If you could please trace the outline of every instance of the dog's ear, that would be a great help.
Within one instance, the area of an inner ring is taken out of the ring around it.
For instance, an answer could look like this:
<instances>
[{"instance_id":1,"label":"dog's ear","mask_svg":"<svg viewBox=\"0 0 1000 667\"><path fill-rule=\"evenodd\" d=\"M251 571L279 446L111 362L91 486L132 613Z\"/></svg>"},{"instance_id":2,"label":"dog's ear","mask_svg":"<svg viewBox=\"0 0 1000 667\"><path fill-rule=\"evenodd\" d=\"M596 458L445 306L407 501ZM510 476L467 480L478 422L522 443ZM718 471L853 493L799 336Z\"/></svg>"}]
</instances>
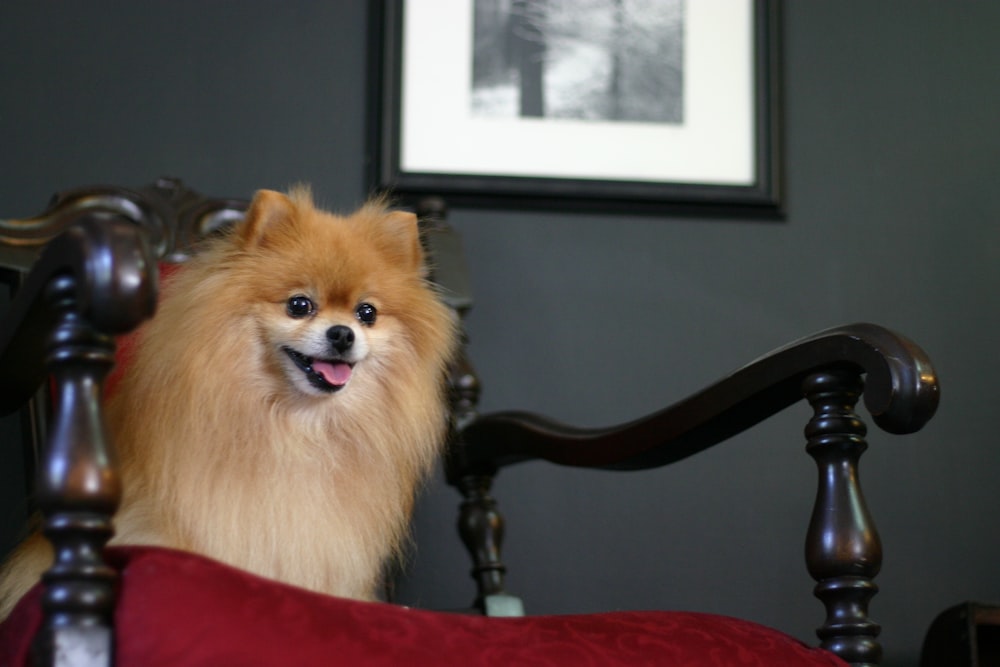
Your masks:
<instances>
[{"instance_id":1,"label":"dog's ear","mask_svg":"<svg viewBox=\"0 0 1000 667\"><path fill-rule=\"evenodd\" d=\"M423 259L423 252L419 235L418 219L414 213L405 211L386 211L382 217L381 226L384 236L384 248L394 256L396 265L405 269L416 271L422 269Z\"/></svg>"},{"instance_id":2,"label":"dog's ear","mask_svg":"<svg viewBox=\"0 0 1000 667\"><path fill-rule=\"evenodd\" d=\"M294 218L296 211L296 207L290 198L280 192L269 190L258 190L255 195L239 228L238 233L244 246L248 248L259 246L269 233L275 229L286 226L287 222Z\"/></svg>"}]
</instances>

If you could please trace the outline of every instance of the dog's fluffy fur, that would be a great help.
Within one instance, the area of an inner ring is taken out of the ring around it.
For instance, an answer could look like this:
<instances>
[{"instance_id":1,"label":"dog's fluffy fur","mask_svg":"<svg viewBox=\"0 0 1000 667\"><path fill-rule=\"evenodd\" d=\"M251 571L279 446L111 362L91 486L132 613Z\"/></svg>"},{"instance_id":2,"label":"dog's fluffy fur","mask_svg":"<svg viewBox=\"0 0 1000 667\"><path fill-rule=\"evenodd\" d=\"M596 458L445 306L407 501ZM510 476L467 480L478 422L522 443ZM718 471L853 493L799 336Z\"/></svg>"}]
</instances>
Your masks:
<instances>
[{"instance_id":1,"label":"dog's fluffy fur","mask_svg":"<svg viewBox=\"0 0 1000 667\"><path fill-rule=\"evenodd\" d=\"M297 188L286 194L258 191L244 220L229 234L211 243L167 282L156 317L140 331L135 355L108 406L108 424L122 464L124 495L112 544L148 544L191 550L267 577L329 594L362 599L375 598L385 563L399 554L417 486L432 465L446 430L444 375L456 342L454 317L427 284L415 216L372 202L347 218L316 210L307 188ZM36 535L28 539L7 563L0 587L0 618L4 617L52 560L48 542Z\"/></svg>"}]
</instances>

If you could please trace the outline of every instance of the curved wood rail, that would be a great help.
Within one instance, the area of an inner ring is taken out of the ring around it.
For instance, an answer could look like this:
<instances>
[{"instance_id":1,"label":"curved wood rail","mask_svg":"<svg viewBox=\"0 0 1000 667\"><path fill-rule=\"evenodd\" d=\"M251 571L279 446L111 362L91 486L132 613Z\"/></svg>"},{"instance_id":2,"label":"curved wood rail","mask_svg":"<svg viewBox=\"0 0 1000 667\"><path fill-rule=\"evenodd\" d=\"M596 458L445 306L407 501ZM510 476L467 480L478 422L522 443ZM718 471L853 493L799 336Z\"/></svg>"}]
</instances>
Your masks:
<instances>
[{"instance_id":1,"label":"curved wood rail","mask_svg":"<svg viewBox=\"0 0 1000 667\"><path fill-rule=\"evenodd\" d=\"M67 228L47 245L22 285L0 332L0 365L5 371L5 380L0 389L0 414L7 414L20 408L40 386L48 372L47 365L56 342L51 339L62 310L53 302L65 300L67 291L72 296L74 313L100 334L111 336L131 330L155 311L157 289L155 263L143 230L127 220L110 220L97 216L86 216Z\"/></svg>"},{"instance_id":2,"label":"curved wood rail","mask_svg":"<svg viewBox=\"0 0 1000 667\"><path fill-rule=\"evenodd\" d=\"M448 459L448 479L466 498L460 509L459 528L473 561L479 596L475 604L486 610L489 597L507 597L500 548L503 536L503 518L488 490L499 467L535 458L569 466L624 470L645 469L669 464L697 453L747 429L802 399L813 407L813 416L805 426L806 450L819 467L817 495L806 537L806 566L817 583L813 592L826 605L827 619L816 631L822 646L855 666L877 665L881 660L880 626L868 616L868 603L879 587L873 582L882 564L882 545L859 484L858 461L867 447L865 423L855 414L855 404L862 397L877 426L898 435L920 430L935 413L940 394L935 370L922 350L906 338L875 324L857 324L823 331L769 353L687 399L641 419L610 428L579 428L561 424L531 413L508 412L471 418L459 432Z\"/></svg>"},{"instance_id":3,"label":"curved wood rail","mask_svg":"<svg viewBox=\"0 0 1000 667\"><path fill-rule=\"evenodd\" d=\"M148 185L136 189L107 185L93 185L64 191L55 195L46 210L32 218L0 220L0 242L14 248L38 248L64 231L84 216L106 219L124 219L144 229L155 257L179 263L189 257L193 246L202 238L243 217L249 201L232 198L209 198L189 188L179 179L163 177Z\"/></svg>"},{"instance_id":4,"label":"curved wood rail","mask_svg":"<svg viewBox=\"0 0 1000 667\"><path fill-rule=\"evenodd\" d=\"M694 395L646 417L611 428L577 428L525 412L503 412L480 417L460 432L459 464L464 470L490 474L499 467L526 460L541 459L568 466L630 470L661 466L686 458L745 430L804 398L802 383L809 375L827 368L849 367L866 374L864 401L876 424L890 433L902 434L917 431L933 416L939 401L938 378L926 354L907 338L874 324L856 324L823 331L771 352Z\"/></svg>"}]
</instances>

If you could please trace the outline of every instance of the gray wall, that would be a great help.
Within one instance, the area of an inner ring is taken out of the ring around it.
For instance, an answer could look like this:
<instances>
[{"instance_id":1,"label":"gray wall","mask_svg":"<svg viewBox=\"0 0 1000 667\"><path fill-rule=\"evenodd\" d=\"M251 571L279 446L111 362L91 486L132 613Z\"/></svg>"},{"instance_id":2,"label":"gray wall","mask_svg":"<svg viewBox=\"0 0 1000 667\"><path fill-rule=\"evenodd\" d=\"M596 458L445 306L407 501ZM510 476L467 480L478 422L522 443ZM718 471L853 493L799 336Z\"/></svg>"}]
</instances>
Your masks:
<instances>
[{"instance_id":1,"label":"gray wall","mask_svg":"<svg viewBox=\"0 0 1000 667\"><path fill-rule=\"evenodd\" d=\"M874 608L892 664L913 663L924 628L941 608L965 599L1000 600L996 509L1000 504L1000 452L991 433L1000 361L991 343L1000 329L996 294L1000 273L1000 74L1000 3L825 0L787 3L784 19L785 124L788 216L784 222L455 211L452 219L464 236L478 302L469 320L471 352L485 382L484 409L525 408L586 425L621 421L680 398L773 347L827 325L870 320L898 329L925 347L939 368L944 392L939 416L921 434L901 439L873 431L861 474L885 544L885 566ZM35 213L55 190L95 182L142 184L161 174L178 175L205 192L247 197L254 189L311 180L323 203L346 210L363 197L366 8L362 2L43 2L8 0L0 6L0 204L5 217ZM807 412L801 407L681 466L657 472L603 475L527 465L504 473L495 489L508 518L510 585L535 613L624 608L683 608L749 617L808 639L823 617L800 553L816 479L799 434ZM467 603L472 594L463 553L452 536L455 498L437 479L428 487L416 521L417 552L400 597L411 604L451 607Z\"/></svg>"}]
</instances>

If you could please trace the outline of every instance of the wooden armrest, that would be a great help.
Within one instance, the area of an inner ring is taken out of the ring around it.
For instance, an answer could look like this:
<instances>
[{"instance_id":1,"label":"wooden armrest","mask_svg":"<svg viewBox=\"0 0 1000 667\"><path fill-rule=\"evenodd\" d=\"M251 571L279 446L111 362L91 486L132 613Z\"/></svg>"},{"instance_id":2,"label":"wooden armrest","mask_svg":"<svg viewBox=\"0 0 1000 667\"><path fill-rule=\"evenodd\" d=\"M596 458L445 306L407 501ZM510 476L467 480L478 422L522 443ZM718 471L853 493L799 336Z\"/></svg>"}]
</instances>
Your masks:
<instances>
[{"instance_id":1,"label":"wooden armrest","mask_svg":"<svg viewBox=\"0 0 1000 667\"><path fill-rule=\"evenodd\" d=\"M37 390L47 374L51 351L59 342L51 338L67 306L96 332L105 335L115 335L131 330L154 312L157 292L155 266L144 235L136 225L124 220L111 220L88 216L80 220L50 242L32 268L18 292L0 334L0 368L4 369L5 377L0 389L0 413L7 414L20 408Z\"/></svg>"},{"instance_id":2,"label":"wooden armrest","mask_svg":"<svg viewBox=\"0 0 1000 667\"><path fill-rule=\"evenodd\" d=\"M926 354L909 339L874 324L856 324L823 331L771 352L690 397L640 419L610 428L579 428L561 424L538 415L521 412L504 412L481 416L460 432L463 471L480 471L488 474L503 466L531 459L542 459L563 465L627 470L656 467L675 462L721 442L805 398L802 382L816 372L842 366L866 374L864 401L876 424L888 432L899 434L917 431L934 415L940 397L936 374Z\"/></svg>"},{"instance_id":3,"label":"wooden armrest","mask_svg":"<svg viewBox=\"0 0 1000 667\"><path fill-rule=\"evenodd\" d=\"M111 664L112 646L111 621L115 598L116 573L102 561L103 547L112 534L112 518L121 497L121 482L112 445L106 439L100 406L104 378L114 363L114 335L129 331L153 313L156 301L156 268L143 231L131 221L86 211L46 246L16 296L0 336L0 364L5 376L0 388L0 411L12 412L33 396L47 377L51 376L55 402L47 442L41 454L35 497L44 519L43 531L58 555L55 563L43 576L44 623L34 642L33 665L71 664L85 654L88 664Z\"/></svg>"},{"instance_id":4,"label":"wooden armrest","mask_svg":"<svg viewBox=\"0 0 1000 667\"><path fill-rule=\"evenodd\" d=\"M808 400L814 412L805 428L806 450L815 460L819 471L817 493L806 537L806 566L817 583L813 593L827 606L827 620L816 630L822 646L853 664L877 664L880 658L879 627L868 615L868 602L878 589L873 580L882 565L882 543L865 503L857 474L859 458L867 447L865 425L853 410L861 395L876 424L888 432L902 434L917 431L935 414L939 399L938 379L928 358L920 348L902 336L873 324L857 324L823 331L769 353L687 399L638 420L608 428L576 428L534 414L513 412L471 417L461 422L448 461L448 481L462 493L458 528L473 561L472 575L479 591L474 605L489 612L488 599L506 595L501 549L505 524L490 491L493 475L503 466L537 458L568 466L635 471L670 464L730 438L800 400ZM470 386L469 397L476 398L474 375L460 367L452 386ZM462 390L455 392L461 407Z\"/></svg>"}]
</instances>

